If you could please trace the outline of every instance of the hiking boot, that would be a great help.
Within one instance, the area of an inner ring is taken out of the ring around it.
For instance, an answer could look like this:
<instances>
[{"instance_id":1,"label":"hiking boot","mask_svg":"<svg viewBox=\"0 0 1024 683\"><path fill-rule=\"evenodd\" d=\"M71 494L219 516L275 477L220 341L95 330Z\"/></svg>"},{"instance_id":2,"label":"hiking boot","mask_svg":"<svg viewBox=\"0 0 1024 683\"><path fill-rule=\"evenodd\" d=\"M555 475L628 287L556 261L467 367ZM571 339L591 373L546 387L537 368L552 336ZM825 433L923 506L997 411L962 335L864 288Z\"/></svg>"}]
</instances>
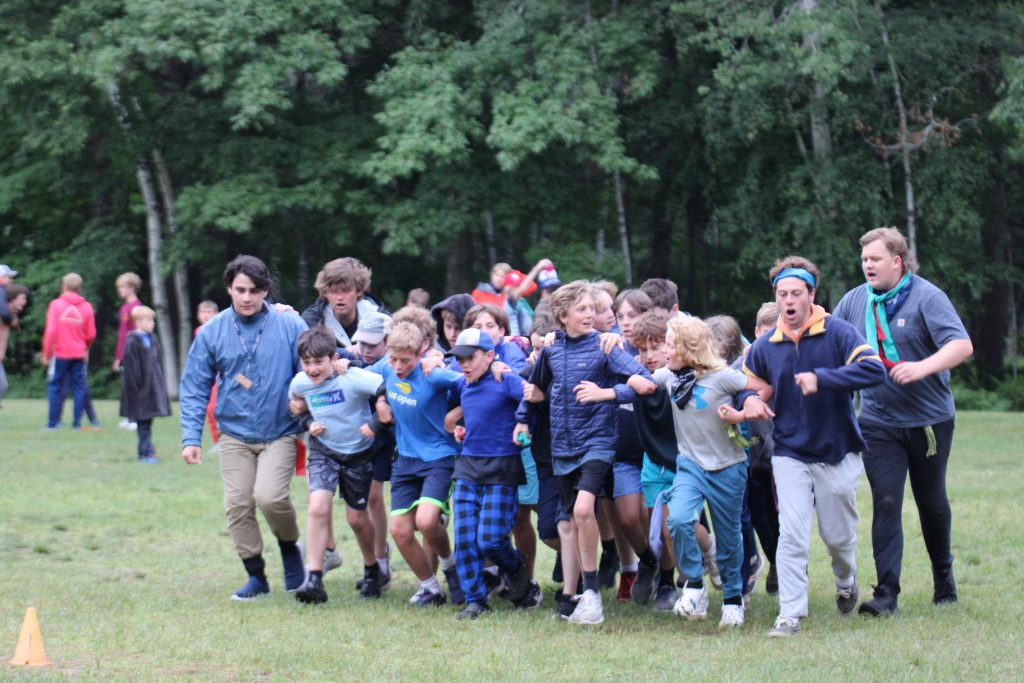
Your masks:
<instances>
[{"instance_id":1,"label":"hiking boot","mask_svg":"<svg viewBox=\"0 0 1024 683\"><path fill-rule=\"evenodd\" d=\"M598 579L600 588L612 588L615 584L615 576L619 569L619 556L617 550L613 548L602 553L599 564L598 571Z\"/></svg>"},{"instance_id":2,"label":"hiking boot","mask_svg":"<svg viewBox=\"0 0 1024 683\"><path fill-rule=\"evenodd\" d=\"M837 608L841 614L848 614L852 612L856 606L859 596L858 586L856 580L848 587L836 587L836 604Z\"/></svg>"},{"instance_id":3,"label":"hiking boot","mask_svg":"<svg viewBox=\"0 0 1024 683\"><path fill-rule=\"evenodd\" d=\"M445 606L447 599L443 593L436 593L421 587L412 597L408 603L410 607L436 607Z\"/></svg>"},{"instance_id":4,"label":"hiking boot","mask_svg":"<svg viewBox=\"0 0 1024 683\"><path fill-rule=\"evenodd\" d=\"M742 626L744 622L744 608L737 605L725 604L722 608L722 613L718 628L722 629L737 628Z\"/></svg>"},{"instance_id":5,"label":"hiking boot","mask_svg":"<svg viewBox=\"0 0 1024 683\"><path fill-rule=\"evenodd\" d=\"M380 583L380 568L375 564L371 567L364 567L364 576L359 591L360 598L365 599L372 599L381 598L382 590Z\"/></svg>"},{"instance_id":6,"label":"hiking boot","mask_svg":"<svg viewBox=\"0 0 1024 683\"><path fill-rule=\"evenodd\" d=\"M286 545L279 540L279 544L284 572L284 585L287 592L294 593L306 582L307 574L303 558L304 548L300 542Z\"/></svg>"},{"instance_id":7,"label":"hiking boot","mask_svg":"<svg viewBox=\"0 0 1024 683\"><path fill-rule=\"evenodd\" d=\"M723 586L722 581L717 563L717 543L714 535L710 535L711 546L707 552L702 554L705 573L708 577L713 587L717 590L722 590Z\"/></svg>"},{"instance_id":8,"label":"hiking boot","mask_svg":"<svg viewBox=\"0 0 1024 683\"><path fill-rule=\"evenodd\" d=\"M654 610L662 612L671 612L679 595L679 592L674 585L668 584L658 586L656 594L655 601L653 606Z\"/></svg>"},{"instance_id":9,"label":"hiking boot","mask_svg":"<svg viewBox=\"0 0 1024 683\"><path fill-rule=\"evenodd\" d=\"M619 586L616 598L619 602L628 602L632 599L631 592L637 576L637 572L627 571L620 571Z\"/></svg>"},{"instance_id":10,"label":"hiking boot","mask_svg":"<svg viewBox=\"0 0 1024 683\"><path fill-rule=\"evenodd\" d=\"M342 566L343 562L343 559L337 547L329 550L325 549L323 559L323 572L325 575L329 572Z\"/></svg>"},{"instance_id":11,"label":"hiking boot","mask_svg":"<svg viewBox=\"0 0 1024 683\"><path fill-rule=\"evenodd\" d=\"M491 611L490 607L484 603L474 602L469 602L463 609L458 612L457 619L462 620L475 620L483 613Z\"/></svg>"},{"instance_id":12,"label":"hiking boot","mask_svg":"<svg viewBox=\"0 0 1024 683\"><path fill-rule=\"evenodd\" d=\"M688 584L683 590L681 595L675 604L673 610L677 615L691 621L702 620L707 617L709 600L707 587L703 586L700 588L690 588Z\"/></svg>"},{"instance_id":13,"label":"hiking boot","mask_svg":"<svg viewBox=\"0 0 1024 683\"><path fill-rule=\"evenodd\" d=\"M774 596L778 594L779 589L777 568L773 563L769 569L767 576L766 575L765 588L766 594L770 596Z\"/></svg>"},{"instance_id":14,"label":"hiking boot","mask_svg":"<svg viewBox=\"0 0 1024 683\"><path fill-rule=\"evenodd\" d=\"M318 604L327 602L328 597L323 584L322 578L314 574L310 574L303 584L294 592L297 601L301 603L310 604Z\"/></svg>"},{"instance_id":15,"label":"hiking boot","mask_svg":"<svg viewBox=\"0 0 1024 683\"><path fill-rule=\"evenodd\" d=\"M252 601L270 594L270 589L267 582L251 575L247 581L247 583L233 593L230 599L234 601Z\"/></svg>"},{"instance_id":16,"label":"hiking boot","mask_svg":"<svg viewBox=\"0 0 1024 683\"><path fill-rule=\"evenodd\" d=\"M635 580L632 585L630 594L634 602L639 605L644 605L649 602L654 592L658 571L658 564L648 566L640 562Z\"/></svg>"},{"instance_id":17,"label":"hiking boot","mask_svg":"<svg viewBox=\"0 0 1024 683\"><path fill-rule=\"evenodd\" d=\"M798 634L800 630L800 622L799 618L792 618L779 616L775 621L773 626L769 631L767 635L772 638L788 637Z\"/></svg>"},{"instance_id":18,"label":"hiking boot","mask_svg":"<svg viewBox=\"0 0 1024 683\"><path fill-rule=\"evenodd\" d=\"M568 617L568 621L573 624L584 625L597 625L603 623L604 619L602 601L599 593L592 590L586 590L581 597L577 605L571 616Z\"/></svg>"},{"instance_id":19,"label":"hiking boot","mask_svg":"<svg viewBox=\"0 0 1024 683\"><path fill-rule=\"evenodd\" d=\"M933 567L933 604L939 605L957 602L958 598L955 580L951 563L949 566L938 568Z\"/></svg>"},{"instance_id":20,"label":"hiking boot","mask_svg":"<svg viewBox=\"0 0 1024 683\"><path fill-rule=\"evenodd\" d=\"M881 586L875 587L873 598L862 603L858 610L859 614L876 617L890 615L894 616L898 614L898 603L896 594L888 588Z\"/></svg>"},{"instance_id":21,"label":"hiking boot","mask_svg":"<svg viewBox=\"0 0 1024 683\"><path fill-rule=\"evenodd\" d=\"M505 580L508 586L508 594L507 598L513 603L517 603L523 600L528 594L530 587L530 580L528 567L524 561L520 561L519 566L516 571L510 574L506 575Z\"/></svg>"},{"instance_id":22,"label":"hiking boot","mask_svg":"<svg viewBox=\"0 0 1024 683\"><path fill-rule=\"evenodd\" d=\"M453 566L443 571L444 578L448 588L450 598L453 605L463 605L466 601L465 594L461 587L455 566Z\"/></svg>"}]
</instances>

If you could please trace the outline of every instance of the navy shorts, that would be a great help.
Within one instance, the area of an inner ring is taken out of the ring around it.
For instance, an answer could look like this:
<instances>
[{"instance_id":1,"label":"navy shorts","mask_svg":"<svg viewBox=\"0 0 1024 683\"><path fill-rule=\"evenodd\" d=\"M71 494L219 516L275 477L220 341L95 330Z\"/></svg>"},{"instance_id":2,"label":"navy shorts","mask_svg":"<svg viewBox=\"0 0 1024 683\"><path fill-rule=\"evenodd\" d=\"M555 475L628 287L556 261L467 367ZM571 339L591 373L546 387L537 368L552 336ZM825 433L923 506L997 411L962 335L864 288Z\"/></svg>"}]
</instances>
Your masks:
<instances>
[{"instance_id":1,"label":"navy shorts","mask_svg":"<svg viewBox=\"0 0 1024 683\"><path fill-rule=\"evenodd\" d=\"M550 465L542 465L538 463L536 468L538 481L537 528L538 536L543 540L559 539L557 524L559 521L568 520L569 516L562 508L560 501L559 479L553 472Z\"/></svg>"},{"instance_id":2,"label":"navy shorts","mask_svg":"<svg viewBox=\"0 0 1024 683\"><path fill-rule=\"evenodd\" d=\"M307 467L308 487L309 491L328 491L332 493L338 488L339 495L349 507L358 510L366 510L372 480L373 464L369 450L356 454L344 455L332 453L319 444L315 439L311 439Z\"/></svg>"},{"instance_id":3,"label":"navy shorts","mask_svg":"<svg viewBox=\"0 0 1024 683\"><path fill-rule=\"evenodd\" d=\"M450 514L448 503L452 486L455 456L447 457L432 461L427 461L399 454L394 461L391 477L391 515L396 516L409 512L421 503L430 503L439 507L444 514Z\"/></svg>"},{"instance_id":4,"label":"navy shorts","mask_svg":"<svg viewBox=\"0 0 1024 683\"><path fill-rule=\"evenodd\" d=\"M395 457L395 453L394 438L388 440L382 447L374 446L372 462L373 464L373 473L372 480L380 482L391 480L393 464Z\"/></svg>"}]
</instances>

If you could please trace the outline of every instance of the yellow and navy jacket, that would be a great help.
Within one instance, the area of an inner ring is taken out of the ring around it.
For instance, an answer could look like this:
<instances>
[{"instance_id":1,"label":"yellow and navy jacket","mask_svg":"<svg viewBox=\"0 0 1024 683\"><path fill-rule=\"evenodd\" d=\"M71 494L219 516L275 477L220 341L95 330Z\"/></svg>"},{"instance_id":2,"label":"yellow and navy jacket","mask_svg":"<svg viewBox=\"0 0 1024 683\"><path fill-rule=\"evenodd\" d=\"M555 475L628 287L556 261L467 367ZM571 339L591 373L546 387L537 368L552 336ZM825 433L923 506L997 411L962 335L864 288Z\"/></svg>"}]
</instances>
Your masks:
<instances>
[{"instance_id":1,"label":"yellow and navy jacket","mask_svg":"<svg viewBox=\"0 0 1024 683\"><path fill-rule=\"evenodd\" d=\"M862 452L866 447L853 410L852 391L884 383L886 371L878 355L853 326L837 318L824 315L794 340L777 327L759 337L749 351L743 367L744 372L772 386L775 404L774 433L775 455L795 458L805 462L839 463L848 452ZM793 377L801 372L815 372L818 383L818 392L805 397Z\"/></svg>"}]
</instances>

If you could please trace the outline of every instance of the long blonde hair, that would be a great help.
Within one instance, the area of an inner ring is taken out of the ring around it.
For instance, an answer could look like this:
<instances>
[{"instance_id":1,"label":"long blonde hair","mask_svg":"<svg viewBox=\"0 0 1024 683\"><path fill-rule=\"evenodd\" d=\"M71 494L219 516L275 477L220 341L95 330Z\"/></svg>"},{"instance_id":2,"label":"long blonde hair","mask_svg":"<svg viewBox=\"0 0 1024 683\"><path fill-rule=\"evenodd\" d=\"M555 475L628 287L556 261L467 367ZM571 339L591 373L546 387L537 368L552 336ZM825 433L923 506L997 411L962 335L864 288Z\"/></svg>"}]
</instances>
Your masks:
<instances>
[{"instance_id":1,"label":"long blonde hair","mask_svg":"<svg viewBox=\"0 0 1024 683\"><path fill-rule=\"evenodd\" d=\"M706 375L726 368L725 361L720 357L710 329L704 321L696 317L672 318L668 323L668 329L673 332L675 344L675 351L682 360L685 365L693 368L698 377Z\"/></svg>"}]
</instances>

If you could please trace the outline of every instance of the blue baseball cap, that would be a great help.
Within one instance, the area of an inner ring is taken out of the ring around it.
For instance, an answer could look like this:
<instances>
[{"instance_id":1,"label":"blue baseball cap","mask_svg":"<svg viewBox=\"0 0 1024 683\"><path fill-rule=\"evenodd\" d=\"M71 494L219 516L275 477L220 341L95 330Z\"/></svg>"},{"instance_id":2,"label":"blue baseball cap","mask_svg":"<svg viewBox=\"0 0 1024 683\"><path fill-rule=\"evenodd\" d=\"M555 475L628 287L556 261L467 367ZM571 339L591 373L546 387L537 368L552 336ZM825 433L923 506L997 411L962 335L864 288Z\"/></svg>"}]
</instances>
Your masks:
<instances>
[{"instance_id":1,"label":"blue baseball cap","mask_svg":"<svg viewBox=\"0 0 1024 683\"><path fill-rule=\"evenodd\" d=\"M451 350L447 355L458 357L466 357L470 356L477 350L490 351L494 350L494 345L490 336L485 332L476 328L467 328L461 332Z\"/></svg>"}]
</instances>

